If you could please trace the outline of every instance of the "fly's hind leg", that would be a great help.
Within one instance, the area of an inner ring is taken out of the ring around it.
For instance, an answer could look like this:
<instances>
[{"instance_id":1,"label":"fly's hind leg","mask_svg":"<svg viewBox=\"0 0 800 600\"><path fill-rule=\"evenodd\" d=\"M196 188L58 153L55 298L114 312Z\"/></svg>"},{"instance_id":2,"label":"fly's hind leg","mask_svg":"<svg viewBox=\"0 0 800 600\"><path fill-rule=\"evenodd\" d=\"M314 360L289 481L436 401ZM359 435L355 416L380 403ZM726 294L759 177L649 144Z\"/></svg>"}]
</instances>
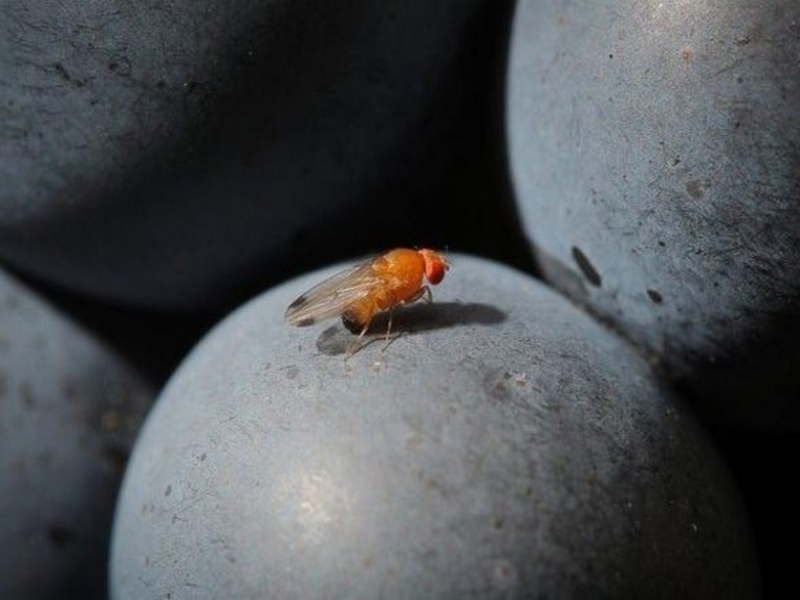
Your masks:
<instances>
[{"instance_id":1,"label":"fly's hind leg","mask_svg":"<svg viewBox=\"0 0 800 600\"><path fill-rule=\"evenodd\" d=\"M392 338L391 334L393 315L394 314L393 310L390 310L388 320L388 324L386 332L384 339L385 343L382 349L382 352L386 350L394 341L402 335L402 332L401 332Z\"/></svg>"},{"instance_id":2,"label":"fly's hind leg","mask_svg":"<svg viewBox=\"0 0 800 600\"><path fill-rule=\"evenodd\" d=\"M367 344L363 344L362 341L366 333L369 328L370 323L368 321L363 327L357 337L355 341L351 344L346 353L344 359L345 363L352 356L360 350Z\"/></svg>"},{"instance_id":3,"label":"fly's hind leg","mask_svg":"<svg viewBox=\"0 0 800 600\"><path fill-rule=\"evenodd\" d=\"M349 347L344 358L345 362L353 355L367 345L361 342L368 330L372 320L372 315L365 321L360 321L354 313L348 311L342 314L342 321L345 327L352 333L358 333L356 340Z\"/></svg>"}]
</instances>

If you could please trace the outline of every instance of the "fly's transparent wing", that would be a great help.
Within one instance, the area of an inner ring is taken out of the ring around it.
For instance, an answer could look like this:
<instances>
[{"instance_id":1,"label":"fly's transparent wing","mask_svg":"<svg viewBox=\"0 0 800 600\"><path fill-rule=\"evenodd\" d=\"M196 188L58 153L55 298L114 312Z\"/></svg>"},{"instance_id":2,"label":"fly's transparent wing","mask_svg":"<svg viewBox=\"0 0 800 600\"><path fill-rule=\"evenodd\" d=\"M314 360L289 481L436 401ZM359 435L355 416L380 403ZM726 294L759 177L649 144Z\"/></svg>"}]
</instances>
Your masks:
<instances>
[{"instance_id":1,"label":"fly's transparent wing","mask_svg":"<svg viewBox=\"0 0 800 600\"><path fill-rule=\"evenodd\" d=\"M381 279L375 275L372 265L372 259L334 275L303 294L290 304L285 313L285 317L290 324L296 326L306 326L333 317L341 315L351 304L368 296L375 288L381 284Z\"/></svg>"}]
</instances>

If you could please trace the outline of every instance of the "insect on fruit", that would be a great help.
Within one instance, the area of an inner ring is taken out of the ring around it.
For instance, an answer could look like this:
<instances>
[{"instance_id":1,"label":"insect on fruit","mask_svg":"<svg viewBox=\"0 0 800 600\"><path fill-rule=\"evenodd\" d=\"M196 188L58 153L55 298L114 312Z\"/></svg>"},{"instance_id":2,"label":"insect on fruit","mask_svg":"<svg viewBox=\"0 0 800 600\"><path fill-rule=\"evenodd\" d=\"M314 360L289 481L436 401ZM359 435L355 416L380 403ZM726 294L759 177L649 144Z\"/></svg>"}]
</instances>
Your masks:
<instances>
[{"instance_id":1,"label":"insect on fruit","mask_svg":"<svg viewBox=\"0 0 800 600\"><path fill-rule=\"evenodd\" d=\"M443 254L429 249L418 250L399 248L361 263L334 275L300 296L287 307L285 316L290 325L307 326L332 317L340 316L345 327L352 333L358 333L358 337L348 353L348 357L357 348L375 315L401 304L409 304L421 298L428 302L433 298L425 280L433 286L441 282L450 266ZM391 330L391 313L386 337Z\"/></svg>"}]
</instances>

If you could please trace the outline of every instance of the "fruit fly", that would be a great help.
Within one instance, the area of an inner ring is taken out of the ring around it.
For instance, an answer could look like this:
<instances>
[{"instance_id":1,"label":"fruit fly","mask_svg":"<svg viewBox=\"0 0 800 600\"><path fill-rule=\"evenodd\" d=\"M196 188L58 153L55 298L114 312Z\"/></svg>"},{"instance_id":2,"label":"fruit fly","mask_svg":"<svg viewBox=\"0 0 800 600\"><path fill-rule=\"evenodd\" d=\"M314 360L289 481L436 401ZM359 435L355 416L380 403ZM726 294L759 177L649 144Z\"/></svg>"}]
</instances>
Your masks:
<instances>
[{"instance_id":1,"label":"fruit fly","mask_svg":"<svg viewBox=\"0 0 800 600\"><path fill-rule=\"evenodd\" d=\"M358 337L348 353L348 357L357 348L375 315L401 304L410 304L422 298L429 303L432 299L430 289L425 282L435 285L441 282L450 266L443 254L429 249L411 249L401 248L392 250L334 275L303 294L290 304L285 314L288 323L295 326L307 326L329 318L340 316L345 327L352 333L358 333ZM387 339L391 328L391 313L387 330Z\"/></svg>"}]
</instances>

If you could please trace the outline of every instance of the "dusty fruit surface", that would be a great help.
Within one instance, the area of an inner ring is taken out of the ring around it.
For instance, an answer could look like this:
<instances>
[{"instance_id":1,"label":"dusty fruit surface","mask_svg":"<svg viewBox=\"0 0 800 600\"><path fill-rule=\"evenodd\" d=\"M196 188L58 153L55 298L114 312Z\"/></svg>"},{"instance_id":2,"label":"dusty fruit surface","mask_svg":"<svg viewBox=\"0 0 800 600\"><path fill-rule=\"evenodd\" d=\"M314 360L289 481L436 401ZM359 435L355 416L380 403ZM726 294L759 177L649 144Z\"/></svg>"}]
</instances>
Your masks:
<instances>
[{"instance_id":1,"label":"dusty fruit surface","mask_svg":"<svg viewBox=\"0 0 800 600\"><path fill-rule=\"evenodd\" d=\"M708 419L723 427L800 431L800 407L796 401L798 353L795 342L800 331L800 203L800 148L800 66L798 62L800 9L795 2L729 2L671 5L631 2L598 2L585 6L564 2L520 1L512 29L507 88L509 156L521 217L544 274L552 284L642 346L663 367L663 372L694 394Z\"/></svg>"}]
</instances>

